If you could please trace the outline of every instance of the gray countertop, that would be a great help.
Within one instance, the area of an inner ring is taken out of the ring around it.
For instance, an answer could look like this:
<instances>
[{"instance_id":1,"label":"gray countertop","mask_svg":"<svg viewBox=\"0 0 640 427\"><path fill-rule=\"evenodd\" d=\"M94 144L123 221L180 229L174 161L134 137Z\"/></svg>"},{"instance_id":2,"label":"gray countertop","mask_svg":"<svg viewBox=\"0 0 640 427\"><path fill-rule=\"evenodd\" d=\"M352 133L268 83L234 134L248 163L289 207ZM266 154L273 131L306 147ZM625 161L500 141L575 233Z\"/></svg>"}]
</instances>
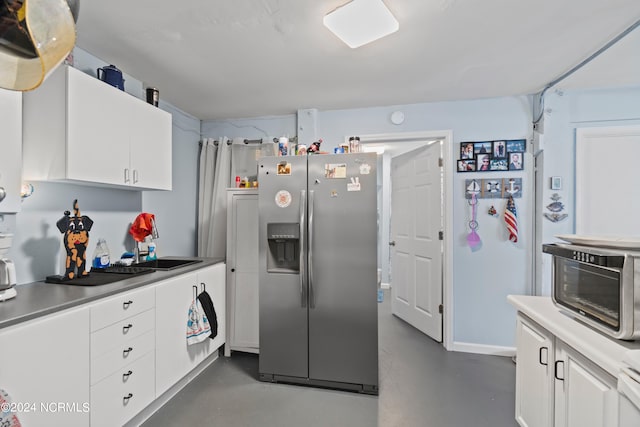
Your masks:
<instances>
[{"instance_id":1,"label":"gray countertop","mask_svg":"<svg viewBox=\"0 0 640 427\"><path fill-rule=\"evenodd\" d=\"M198 259L203 262L189 265L169 271L158 271L129 278L108 284L96 286L82 286L36 282L16 286L17 296L11 300L0 302L0 329L19 323L78 306L106 297L138 288L209 266L224 262L223 258L173 257L163 257L177 259Z\"/></svg>"}]
</instances>

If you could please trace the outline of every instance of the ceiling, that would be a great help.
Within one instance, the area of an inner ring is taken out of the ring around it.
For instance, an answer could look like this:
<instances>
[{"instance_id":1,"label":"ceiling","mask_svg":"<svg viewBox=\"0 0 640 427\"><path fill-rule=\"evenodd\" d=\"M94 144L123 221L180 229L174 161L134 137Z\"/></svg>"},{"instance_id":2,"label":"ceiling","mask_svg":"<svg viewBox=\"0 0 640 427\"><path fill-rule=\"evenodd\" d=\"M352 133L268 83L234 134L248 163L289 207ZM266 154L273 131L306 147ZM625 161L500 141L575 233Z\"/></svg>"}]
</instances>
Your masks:
<instances>
[{"instance_id":1,"label":"ceiling","mask_svg":"<svg viewBox=\"0 0 640 427\"><path fill-rule=\"evenodd\" d=\"M537 93L549 83L581 62L640 19L640 0L384 0L401 25L398 32L358 49L350 49L323 26L322 17L348 0L111 0L106 1L82 1L77 26L77 46L149 85L159 88L161 98L197 118L207 120L293 114L299 109L312 108L327 110L494 97ZM561 84L569 88L616 85L640 84L640 28Z\"/></svg>"}]
</instances>

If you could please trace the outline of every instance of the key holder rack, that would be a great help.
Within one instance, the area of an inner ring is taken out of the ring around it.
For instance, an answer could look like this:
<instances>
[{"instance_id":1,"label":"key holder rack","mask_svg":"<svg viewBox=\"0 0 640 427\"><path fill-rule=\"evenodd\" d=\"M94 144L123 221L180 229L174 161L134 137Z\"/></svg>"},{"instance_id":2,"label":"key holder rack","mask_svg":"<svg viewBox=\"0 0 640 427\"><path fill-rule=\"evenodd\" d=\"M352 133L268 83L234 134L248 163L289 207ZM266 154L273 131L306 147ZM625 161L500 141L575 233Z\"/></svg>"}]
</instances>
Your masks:
<instances>
[{"instance_id":1,"label":"key holder rack","mask_svg":"<svg viewBox=\"0 0 640 427\"><path fill-rule=\"evenodd\" d=\"M510 197L517 198L522 198L522 178L490 178L486 179L469 179L465 180L465 199L472 199L472 195L475 194L475 198L480 199L506 199Z\"/></svg>"}]
</instances>

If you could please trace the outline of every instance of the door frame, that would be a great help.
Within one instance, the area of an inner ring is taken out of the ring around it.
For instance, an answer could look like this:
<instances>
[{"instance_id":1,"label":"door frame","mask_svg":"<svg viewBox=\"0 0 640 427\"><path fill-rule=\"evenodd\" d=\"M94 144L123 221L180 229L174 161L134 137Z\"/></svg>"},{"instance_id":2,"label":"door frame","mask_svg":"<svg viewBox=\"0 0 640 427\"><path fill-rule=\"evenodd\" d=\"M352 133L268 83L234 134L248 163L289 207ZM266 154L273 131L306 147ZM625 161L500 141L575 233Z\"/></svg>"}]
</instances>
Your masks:
<instances>
[{"instance_id":1,"label":"door frame","mask_svg":"<svg viewBox=\"0 0 640 427\"><path fill-rule=\"evenodd\" d=\"M452 222L453 202L453 140L453 130L439 130L437 131L409 132L386 133L380 134L359 135L361 144L414 142L439 140L443 141L442 153L443 157L443 229L444 233L443 246L443 287L442 291L444 312L443 317L443 335L442 343L447 350L453 350L453 320L454 316L453 307L453 226ZM348 143L348 137L345 137L344 141ZM385 188L383 186L383 195Z\"/></svg>"}]
</instances>

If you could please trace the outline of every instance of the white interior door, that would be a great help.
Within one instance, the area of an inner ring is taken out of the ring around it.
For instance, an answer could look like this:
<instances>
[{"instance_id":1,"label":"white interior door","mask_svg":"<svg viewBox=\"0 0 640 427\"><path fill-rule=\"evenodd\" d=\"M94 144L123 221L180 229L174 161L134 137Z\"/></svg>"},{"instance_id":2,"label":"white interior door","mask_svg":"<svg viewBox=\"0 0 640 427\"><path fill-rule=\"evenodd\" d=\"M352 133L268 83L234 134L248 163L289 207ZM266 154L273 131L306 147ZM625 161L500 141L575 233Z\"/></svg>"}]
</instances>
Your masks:
<instances>
[{"instance_id":1,"label":"white interior door","mask_svg":"<svg viewBox=\"0 0 640 427\"><path fill-rule=\"evenodd\" d=\"M440 164L442 142L437 141L426 146L393 158L391 164L392 191L391 196L391 219L392 313L399 317L437 341L442 341L442 315L439 310L442 303L442 242L439 237L442 226L442 176Z\"/></svg>"},{"instance_id":2,"label":"white interior door","mask_svg":"<svg viewBox=\"0 0 640 427\"><path fill-rule=\"evenodd\" d=\"M577 234L588 235L635 237L640 236L640 224L638 220L640 213L640 203L637 174L638 168L636 154L640 149L640 126L622 126L618 127L580 128L576 130L576 219L575 230Z\"/></svg>"}]
</instances>

